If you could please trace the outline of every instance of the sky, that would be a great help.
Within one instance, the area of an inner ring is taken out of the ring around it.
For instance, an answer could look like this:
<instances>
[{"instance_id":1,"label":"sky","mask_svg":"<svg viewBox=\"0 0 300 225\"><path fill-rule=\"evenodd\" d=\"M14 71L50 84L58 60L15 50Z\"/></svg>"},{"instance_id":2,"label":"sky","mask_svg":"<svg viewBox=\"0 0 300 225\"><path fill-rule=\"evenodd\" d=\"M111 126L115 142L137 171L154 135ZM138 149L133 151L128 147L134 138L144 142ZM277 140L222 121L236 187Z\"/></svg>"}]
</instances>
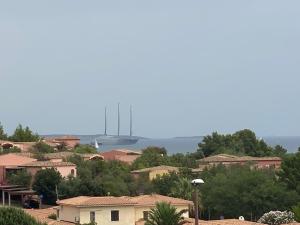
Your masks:
<instances>
[{"instance_id":1,"label":"sky","mask_svg":"<svg viewBox=\"0 0 300 225\"><path fill-rule=\"evenodd\" d=\"M135 135L149 137L165 137L206 135L214 131L229 133L246 128L253 129L259 136L280 135L300 135L300 128L299 124L300 110L299 98L300 94L300 0L228 0L190 1L168 0L86 1L70 0L0 1L0 121L9 134L20 123L41 134L89 134L104 133L104 107L108 107L108 133L115 134L117 130L117 102L121 105L121 134L129 134L129 106L133 105L133 131Z\"/></svg>"}]
</instances>

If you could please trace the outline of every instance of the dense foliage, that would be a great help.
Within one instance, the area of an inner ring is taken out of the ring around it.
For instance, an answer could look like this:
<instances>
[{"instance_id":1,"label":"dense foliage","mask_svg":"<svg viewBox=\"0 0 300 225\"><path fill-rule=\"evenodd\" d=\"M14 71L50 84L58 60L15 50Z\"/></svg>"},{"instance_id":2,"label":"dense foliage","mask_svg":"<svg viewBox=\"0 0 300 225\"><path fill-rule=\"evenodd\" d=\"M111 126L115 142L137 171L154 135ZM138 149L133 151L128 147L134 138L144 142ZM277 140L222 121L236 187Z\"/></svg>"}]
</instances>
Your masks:
<instances>
[{"instance_id":1,"label":"dense foliage","mask_svg":"<svg viewBox=\"0 0 300 225\"><path fill-rule=\"evenodd\" d=\"M43 153L43 154L47 153L51 153L55 152L54 148L42 141L38 141L38 142L34 144L30 150L31 152L36 153Z\"/></svg>"},{"instance_id":2,"label":"dense foliage","mask_svg":"<svg viewBox=\"0 0 300 225\"><path fill-rule=\"evenodd\" d=\"M295 218L296 221L299 222L300 222L300 203L298 203L298 205L292 207L292 210L294 214Z\"/></svg>"},{"instance_id":3,"label":"dense foliage","mask_svg":"<svg viewBox=\"0 0 300 225\"><path fill-rule=\"evenodd\" d=\"M24 212L23 210L15 208L0 207L0 225L45 225L47 224L37 222L34 218Z\"/></svg>"},{"instance_id":4,"label":"dense foliage","mask_svg":"<svg viewBox=\"0 0 300 225\"><path fill-rule=\"evenodd\" d=\"M15 146L14 147L8 148L4 148L0 147L0 154L2 155L3 154L16 153L20 153L21 151L21 149Z\"/></svg>"},{"instance_id":5,"label":"dense foliage","mask_svg":"<svg viewBox=\"0 0 300 225\"><path fill-rule=\"evenodd\" d=\"M31 182L32 176L25 170L19 170L16 172L12 172L7 174L7 179L10 185L11 184L20 185L22 186L29 187Z\"/></svg>"},{"instance_id":6,"label":"dense foliage","mask_svg":"<svg viewBox=\"0 0 300 225\"><path fill-rule=\"evenodd\" d=\"M281 168L281 169L278 174L281 180L287 184L289 189L292 190L296 190L299 194L300 196L300 152L297 152L299 153L288 155L290 156L285 157L282 163Z\"/></svg>"},{"instance_id":7,"label":"dense foliage","mask_svg":"<svg viewBox=\"0 0 300 225\"><path fill-rule=\"evenodd\" d=\"M7 134L5 132L1 123L0 124L0 140L7 140L8 138Z\"/></svg>"},{"instance_id":8,"label":"dense foliage","mask_svg":"<svg viewBox=\"0 0 300 225\"><path fill-rule=\"evenodd\" d=\"M233 134L229 134L225 135L215 132L210 135L204 137L201 143L198 144L198 149L195 155L198 158L206 157L212 155L223 153L238 155L246 155L258 157L267 156L273 156L275 155L280 156L285 155L286 151L283 147L279 146L273 148L269 146L262 140L257 139L255 133L250 130L246 129L237 132Z\"/></svg>"},{"instance_id":9,"label":"dense foliage","mask_svg":"<svg viewBox=\"0 0 300 225\"><path fill-rule=\"evenodd\" d=\"M151 209L151 211L150 211L147 219L145 225L182 225L186 222L184 222L183 213L185 213L185 209L179 212L177 212L175 207L170 205L169 203L163 202L159 202L161 203L157 203L155 208Z\"/></svg>"},{"instance_id":10,"label":"dense foliage","mask_svg":"<svg viewBox=\"0 0 300 225\"><path fill-rule=\"evenodd\" d=\"M235 166L227 167L219 166L203 173L202 178L206 181L201 190L203 204L206 210L206 214L209 214L210 218L220 218L220 216L224 216L226 218L236 218L240 216L243 216L249 220L261 217L266 212L273 210L285 210L290 208L299 201L299 195L294 191L289 191L286 187L286 185L278 181L273 170L253 170L246 166L239 166Z\"/></svg>"},{"instance_id":11,"label":"dense foliage","mask_svg":"<svg viewBox=\"0 0 300 225\"><path fill-rule=\"evenodd\" d=\"M134 180L130 173L130 167L123 163L117 161L113 161L107 162L99 160L91 161L84 161L78 156L73 156L68 159L77 165L77 177L71 177L67 180L60 183L59 188L59 193L61 198L71 197L81 195L101 195L99 196L108 195L120 196L123 195L130 195L135 190L131 187Z\"/></svg>"},{"instance_id":12,"label":"dense foliage","mask_svg":"<svg viewBox=\"0 0 300 225\"><path fill-rule=\"evenodd\" d=\"M62 178L59 172L58 173L55 169L51 168L52 169L48 169L40 170L36 173L33 185L33 190L37 191L38 194L43 196L43 202L49 204L55 204L57 199L56 190L57 185L61 182Z\"/></svg>"},{"instance_id":13,"label":"dense foliage","mask_svg":"<svg viewBox=\"0 0 300 225\"><path fill-rule=\"evenodd\" d=\"M74 152L77 153L81 154L92 153L97 153L97 149L94 147L90 145L78 145L74 148Z\"/></svg>"},{"instance_id":14,"label":"dense foliage","mask_svg":"<svg viewBox=\"0 0 300 225\"><path fill-rule=\"evenodd\" d=\"M21 124L19 124L17 128L15 130L12 136L9 137L9 140L17 142L34 142L39 140L41 138L37 135L39 134L35 134L29 129L28 125L27 127L23 128Z\"/></svg>"},{"instance_id":15,"label":"dense foliage","mask_svg":"<svg viewBox=\"0 0 300 225\"><path fill-rule=\"evenodd\" d=\"M172 155L167 155L167 150L164 148L162 148L150 146L142 151L142 156L137 159L133 162L132 169L139 169L157 166L164 165L174 166L179 167L184 167L195 168L197 165L196 159L193 155L188 153L186 154L179 153Z\"/></svg>"}]
</instances>

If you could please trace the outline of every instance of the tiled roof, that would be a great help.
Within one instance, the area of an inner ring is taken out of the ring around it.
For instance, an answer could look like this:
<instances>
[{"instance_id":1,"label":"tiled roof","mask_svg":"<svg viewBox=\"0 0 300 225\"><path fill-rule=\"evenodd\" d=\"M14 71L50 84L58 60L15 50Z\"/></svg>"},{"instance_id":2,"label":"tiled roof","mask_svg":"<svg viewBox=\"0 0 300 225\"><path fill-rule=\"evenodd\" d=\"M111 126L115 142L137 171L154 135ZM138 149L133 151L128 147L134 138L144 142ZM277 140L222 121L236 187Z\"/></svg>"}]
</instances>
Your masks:
<instances>
[{"instance_id":1,"label":"tiled roof","mask_svg":"<svg viewBox=\"0 0 300 225\"><path fill-rule=\"evenodd\" d=\"M176 172L180 170L176 167L161 165L163 166L158 166L154 167L146 168L138 170L130 171L133 173L141 173L154 171L159 170L165 170L172 171L176 171Z\"/></svg>"},{"instance_id":2,"label":"tiled roof","mask_svg":"<svg viewBox=\"0 0 300 225\"><path fill-rule=\"evenodd\" d=\"M12 153L9 154L1 155L0 156L0 166L19 166L24 164L29 163L36 161L36 159L31 158L17 155Z\"/></svg>"},{"instance_id":3,"label":"tiled roof","mask_svg":"<svg viewBox=\"0 0 300 225\"><path fill-rule=\"evenodd\" d=\"M116 155L115 158L117 160L128 164L132 164L136 159L140 157L140 155Z\"/></svg>"},{"instance_id":4,"label":"tiled roof","mask_svg":"<svg viewBox=\"0 0 300 225\"><path fill-rule=\"evenodd\" d=\"M33 217L40 222L45 223L49 225L74 225L74 223L67 222L63 221L58 221L51 219L48 218L48 216L52 214L56 214L56 210L53 208L48 208L46 209L24 209L24 211Z\"/></svg>"},{"instance_id":5,"label":"tiled roof","mask_svg":"<svg viewBox=\"0 0 300 225\"><path fill-rule=\"evenodd\" d=\"M273 161L273 160L277 161L281 161L281 158L279 157L258 157L244 156L240 156L242 157L232 155L224 154L219 154L217 155L210 156L199 160L197 161L204 162L237 162L254 161Z\"/></svg>"},{"instance_id":6,"label":"tiled roof","mask_svg":"<svg viewBox=\"0 0 300 225\"><path fill-rule=\"evenodd\" d=\"M84 158L91 158L89 159L96 157L105 158L100 154L95 153L87 154L81 154L68 151L63 152L49 153L48 153L44 155L46 159L62 159L67 158L74 155L78 155Z\"/></svg>"},{"instance_id":7,"label":"tiled roof","mask_svg":"<svg viewBox=\"0 0 300 225\"><path fill-rule=\"evenodd\" d=\"M154 205L158 202L167 202L173 205L192 205L193 203L194 202L178 198L174 198L172 197L155 194L150 194L152 195L142 195L134 197L131 197L131 201L132 199L137 205L142 206L156 206Z\"/></svg>"},{"instance_id":8,"label":"tiled roof","mask_svg":"<svg viewBox=\"0 0 300 225\"><path fill-rule=\"evenodd\" d=\"M107 152L119 152L129 154L135 154L140 155L143 154L139 151L136 151L128 149L114 149Z\"/></svg>"},{"instance_id":9,"label":"tiled roof","mask_svg":"<svg viewBox=\"0 0 300 225\"><path fill-rule=\"evenodd\" d=\"M67 135L63 136L54 137L53 139L58 140L79 140L81 139L75 136Z\"/></svg>"},{"instance_id":10,"label":"tiled roof","mask_svg":"<svg viewBox=\"0 0 300 225\"><path fill-rule=\"evenodd\" d=\"M112 196L98 197L78 196L80 197L76 197L68 199L58 201L58 204L63 205L70 205L80 207L99 206L104 206L123 205L134 205L136 204L127 197L114 197Z\"/></svg>"},{"instance_id":11,"label":"tiled roof","mask_svg":"<svg viewBox=\"0 0 300 225\"><path fill-rule=\"evenodd\" d=\"M71 166L76 166L76 165L70 162L60 162L44 161L34 161L36 162L27 163L20 166L27 167L54 167Z\"/></svg>"},{"instance_id":12,"label":"tiled roof","mask_svg":"<svg viewBox=\"0 0 300 225\"><path fill-rule=\"evenodd\" d=\"M46 159L59 159L66 158L75 154L72 152L68 152L66 151L64 152L48 153L44 155Z\"/></svg>"},{"instance_id":13,"label":"tiled roof","mask_svg":"<svg viewBox=\"0 0 300 225\"><path fill-rule=\"evenodd\" d=\"M193 204L191 201L159 195L153 194L151 195L145 195L134 197L130 197L126 196L118 197L109 196L101 197L95 197L81 196L63 200L58 201L58 204L63 205L70 205L78 207L103 206L115 206L119 205L124 206L155 206L155 203L165 201L163 202L168 202L174 205L188 205Z\"/></svg>"}]
</instances>

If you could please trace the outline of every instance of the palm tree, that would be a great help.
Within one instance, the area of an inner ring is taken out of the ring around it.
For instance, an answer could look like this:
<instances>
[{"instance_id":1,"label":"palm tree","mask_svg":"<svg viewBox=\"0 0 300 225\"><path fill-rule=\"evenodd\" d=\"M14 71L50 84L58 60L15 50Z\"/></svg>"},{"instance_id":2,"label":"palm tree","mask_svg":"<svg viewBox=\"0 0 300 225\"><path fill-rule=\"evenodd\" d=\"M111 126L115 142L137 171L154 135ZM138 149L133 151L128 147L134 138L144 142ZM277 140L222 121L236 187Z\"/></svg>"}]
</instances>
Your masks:
<instances>
[{"instance_id":1,"label":"palm tree","mask_svg":"<svg viewBox=\"0 0 300 225\"><path fill-rule=\"evenodd\" d=\"M152 209L151 210L146 221L145 225L182 225L186 222L184 222L182 214L186 212L188 210L182 210L179 212L177 212L175 207L170 205L169 203L163 202L158 202L160 203L156 203L156 207Z\"/></svg>"}]
</instances>

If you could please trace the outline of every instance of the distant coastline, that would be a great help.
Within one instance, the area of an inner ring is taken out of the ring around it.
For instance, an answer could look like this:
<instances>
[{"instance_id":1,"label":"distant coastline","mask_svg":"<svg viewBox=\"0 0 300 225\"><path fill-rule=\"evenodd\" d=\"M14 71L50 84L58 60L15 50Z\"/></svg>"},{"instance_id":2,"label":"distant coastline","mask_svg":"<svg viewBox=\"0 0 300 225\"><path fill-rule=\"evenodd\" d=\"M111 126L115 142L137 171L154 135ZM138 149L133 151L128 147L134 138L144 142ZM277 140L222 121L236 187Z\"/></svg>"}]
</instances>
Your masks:
<instances>
[{"instance_id":1,"label":"distant coastline","mask_svg":"<svg viewBox=\"0 0 300 225\"><path fill-rule=\"evenodd\" d=\"M105 151L113 149L117 149L124 148L134 150L139 150L151 146L165 147L168 150L169 154L193 152L197 150L198 145L202 140L204 136L199 136L164 138L151 138L135 136L139 139L137 143L133 145L121 145L101 146L99 151ZM272 146L280 145L287 149L291 153L296 152L300 144L300 136L266 136L261 138L268 144ZM89 135L81 135L73 134L80 139L82 144L91 144L99 134ZM52 134L48 135L42 135L40 136L47 137L62 136L66 134Z\"/></svg>"}]
</instances>

